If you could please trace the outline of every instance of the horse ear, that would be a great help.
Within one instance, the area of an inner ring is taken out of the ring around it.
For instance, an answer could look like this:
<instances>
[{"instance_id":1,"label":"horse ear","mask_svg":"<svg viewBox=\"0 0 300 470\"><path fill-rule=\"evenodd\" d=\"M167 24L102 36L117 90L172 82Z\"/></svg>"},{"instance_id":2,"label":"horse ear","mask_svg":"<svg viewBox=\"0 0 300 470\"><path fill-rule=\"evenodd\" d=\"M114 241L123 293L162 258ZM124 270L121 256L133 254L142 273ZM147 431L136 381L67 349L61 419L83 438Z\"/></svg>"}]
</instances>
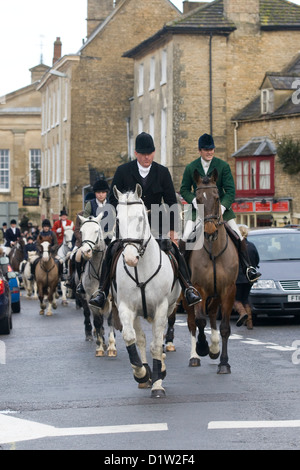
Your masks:
<instances>
[{"instance_id":1,"label":"horse ear","mask_svg":"<svg viewBox=\"0 0 300 470\"><path fill-rule=\"evenodd\" d=\"M119 200L119 198L122 193L117 189L116 185L114 185L113 188L113 192L116 199Z\"/></svg>"},{"instance_id":2,"label":"horse ear","mask_svg":"<svg viewBox=\"0 0 300 470\"><path fill-rule=\"evenodd\" d=\"M104 215L104 212L102 212L96 217L95 221L96 219L97 223L101 223L100 222L102 219Z\"/></svg>"},{"instance_id":3,"label":"horse ear","mask_svg":"<svg viewBox=\"0 0 300 470\"><path fill-rule=\"evenodd\" d=\"M78 214L79 219L82 225L82 223L83 223L85 219L82 215Z\"/></svg>"},{"instance_id":4,"label":"horse ear","mask_svg":"<svg viewBox=\"0 0 300 470\"><path fill-rule=\"evenodd\" d=\"M216 168L215 167L212 173L211 177L214 183L215 182L216 182L218 178L218 172Z\"/></svg>"},{"instance_id":5,"label":"horse ear","mask_svg":"<svg viewBox=\"0 0 300 470\"><path fill-rule=\"evenodd\" d=\"M197 169L195 169L194 172L193 176L194 180L196 183L197 185L199 181L199 180L201 177Z\"/></svg>"},{"instance_id":6,"label":"horse ear","mask_svg":"<svg viewBox=\"0 0 300 470\"><path fill-rule=\"evenodd\" d=\"M135 192L138 198L141 198L142 194L142 188L140 184L136 184L136 188Z\"/></svg>"}]
</instances>

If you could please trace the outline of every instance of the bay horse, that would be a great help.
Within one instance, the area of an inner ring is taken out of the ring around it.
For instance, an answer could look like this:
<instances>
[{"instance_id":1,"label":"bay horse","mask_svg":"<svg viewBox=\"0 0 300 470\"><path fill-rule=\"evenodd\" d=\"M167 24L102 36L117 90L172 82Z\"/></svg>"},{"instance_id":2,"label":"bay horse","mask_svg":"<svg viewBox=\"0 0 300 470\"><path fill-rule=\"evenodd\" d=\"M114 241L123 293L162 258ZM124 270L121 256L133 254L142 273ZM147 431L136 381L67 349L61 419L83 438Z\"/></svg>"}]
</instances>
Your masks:
<instances>
[{"instance_id":1,"label":"bay horse","mask_svg":"<svg viewBox=\"0 0 300 470\"><path fill-rule=\"evenodd\" d=\"M191 308L183 303L188 314L188 326L192 336L192 343L195 338L197 326L199 333L196 345L196 353L200 356L209 355L212 359L216 359L220 356L219 335L216 324L217 314L221 310L220 334L222 339L222 350L217 372L221 374L229 374L231 370L228 360L228 339L230 335L230 319L236 291L236 281L238 273L239 263L238 252L225 227L222 214L218 190L216 183L218 176L216 168L210 177L202 178L196 169L193 176L197 186L196 191L197 204L204 204L204 235L203 248L190 251L189 264L191 271L191 279L194 286L200 293L202 299L200 303ZM209 347L204 332L206 324L206 315L209 316L211 328L211 343Z\"/></svg>"},{"instance_id":2,"label":"bay horse","mask_svg":"<svg viewBox=\"0 0 300 470\"><path fill-rule=\"evenodd\" d=\"M128 353L135 380L139 383L140 388L152 385L151 397L165 397L165 392L162 382L166 374L165 355L163 351L163 339L168 317L173 311L181 291L179 282L174 273L169 257L160 247L151 232L147 212L141 197L142 193L141 185L137 184L134 192L121 193L114 185L113 192L118 201L117 215L118 238L122 248L122 254L117 261L114 280L111 287L113 298L117 308L122 326L122 333ZM153 363L153 371L148 364L146 354L146 335L142 329L140 319L142 317L152 324L152 341L150 347Z\"/></svg>"},{"instance_id":3,"label":"bay horse","mask_svg":"<svg viewBox=\"0 0 300 470\"><path fill-rule=\"evenodd\" d=\"M117 353L115 337L115 326L120 329L119 323L117 323L117 316L115 316L115 309L112 313L112 307L110 302L103 310L89 305L89 300L98 288L102 264L106 250L106 245L104 239L104 234L100 222L103 214L99 214L97 217L89 216L87 219L80 215L79 216L81 223L80 231L82 236L82 240L81 253L86 262L82 276L81 281L84 288L85 294L75 294L80 296L80 303L83 309L86 340L93 341L92 330L92 325L90 319L92 312L97 345L95 356L100 357L107 355L109 357L116 357ZM108 347L105 341L104 319L106 319L109 328ZM75 272L75 284L79 281L77 272Z\"/></svg>"},{"instance_id":4,"label":"bay horse","mask_svg":"<svg viewBox=\"0 0 300 470\"><path fill-rule=\"evenodd\" d=\"M24 260L24 247L25 243L23 239L24 238L18 238L15 243L13 247L11 249L8 255L10 264L14 272L19 272L20 267L20 263Z\"/></svg>"},{"instance_id":5,"label":"bay horse","mask_svg":"<svg viewBox=\"0 0 300 470\"><path fill-rule=\"evenodd\" d=\"M37 241L41 251L41 257L36 265L35 272L35 277L37 285L38 296L40 303L40 315L44 315L46 307L44 297L47 296L48 304L48 308L46 313L47 317L52 315L52 308L56 309L57 307L55 295L59 279L59 269L58 264L50 251L52 241L51 236L40 236L39 234Z\"/></svg>"}]
</instances>

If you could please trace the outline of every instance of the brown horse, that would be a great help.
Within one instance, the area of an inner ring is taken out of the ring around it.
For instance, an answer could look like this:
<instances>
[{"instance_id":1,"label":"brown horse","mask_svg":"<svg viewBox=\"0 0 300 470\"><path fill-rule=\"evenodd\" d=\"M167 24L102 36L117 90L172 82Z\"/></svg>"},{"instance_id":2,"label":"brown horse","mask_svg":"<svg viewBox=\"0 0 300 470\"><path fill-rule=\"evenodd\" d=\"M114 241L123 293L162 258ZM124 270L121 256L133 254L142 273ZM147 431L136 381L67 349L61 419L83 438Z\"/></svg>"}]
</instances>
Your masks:
<instances>
[{"instance_id":1,"label":"brown horse","mask_svg":"<svg viewBox=\"0 0 300 470\"><path fill-rule=\"evenodd\" d=\"M196 328L198 326L199 333L196 345L196 351L199 357L209 355L212 359L216 359L220 356L219 335L216 324L217 315L220 308L222 317L220 327L222 342L222 349L220 361L218 368L218 373L227 374L231 372L228 360L227 344L230 333L230 318L235 296L239 262L237 250L233 242L228 235L223 221L218 189L216 184L218 173L215 169L211 177L201 177L196 169L193 177L197 185L196 194L197 204L204 204L204 235L203 248L190 251L189 265L191 270L191 279L194 286L200 292L202 301L191 308L184 304L188 314L188 326L195 342ZM204 331L207 313L209 315L211 330L211 346L208 345ZM200 365L200 361L198 356L199 363L190 363L190 365Z\"/></svg>"},{"instance_id":2,"label":"brown horse","mask_svg":"<svg viewBox=\"0 0 300 470\"><path fill-rule=\"evenodd\" d=\"M18 272L19 272L20 264L23 261L24 257L24 246L25 244L23 239L22 238L18 238L14 245L11 249L8 255L11 267L12 267L13 271Z\"/></svg>"},{"instance_id":3,"label":"brown horse","mask_svg":"<svg viewBox=\"0 0 300 470\"><path fill-rule=\"evenodd\" d=\"M46 308L46 305L44 301L44 297L47 296L48 300L48 309L46 315L51 317L52 313L52 308L57 309L55 294L59 279L59 269L58 264L55 260L53 255L50 253L51 241L51 237L44 236L44 237L39 236L37 243L41 250L41 257L37 263L35 270L35 277L37 285L38 296L40 303L40 314L43 315Z\"/></svg>"}]
</instances>

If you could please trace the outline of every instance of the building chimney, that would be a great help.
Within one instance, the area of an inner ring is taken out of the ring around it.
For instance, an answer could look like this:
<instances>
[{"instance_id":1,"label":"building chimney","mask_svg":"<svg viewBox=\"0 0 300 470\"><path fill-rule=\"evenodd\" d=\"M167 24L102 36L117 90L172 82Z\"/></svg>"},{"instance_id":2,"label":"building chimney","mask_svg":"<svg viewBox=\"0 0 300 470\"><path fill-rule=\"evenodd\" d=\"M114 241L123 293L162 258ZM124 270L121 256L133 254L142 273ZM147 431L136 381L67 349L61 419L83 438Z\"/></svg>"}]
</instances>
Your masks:
<instances>
[{"instance_id":1,"label":"building chimney","mask_svg":"<svg viewBox=\"0 0 300 470\"><path fill-rule=\"evenodd\" d=\"M252 25L259 26L260 0L223 0L224 8L224 14L227 18L235 23L237 27L244 24Z\"/></svg>"},{"instance_id":2,"label":"building chimney","mask_svg":"<svg viewBox=\"0 0 300 470\"><path fill-rule=\"evenodd\" d=\"M54 43L54 50L53 61L53 65L61 58L62 44L60 37L57 37L55 42Z\"/></svg>"}]
</instances>

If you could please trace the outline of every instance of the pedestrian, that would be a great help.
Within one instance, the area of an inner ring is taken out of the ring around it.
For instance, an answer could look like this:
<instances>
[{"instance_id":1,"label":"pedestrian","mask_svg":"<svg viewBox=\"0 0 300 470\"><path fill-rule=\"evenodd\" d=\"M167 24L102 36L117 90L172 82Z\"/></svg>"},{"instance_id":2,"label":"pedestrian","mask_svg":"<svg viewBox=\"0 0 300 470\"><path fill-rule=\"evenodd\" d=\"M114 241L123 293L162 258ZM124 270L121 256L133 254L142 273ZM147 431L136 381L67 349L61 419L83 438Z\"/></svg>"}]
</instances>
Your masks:
<instances>
[{"instance_id":1,"label":"pedestrian","mask_svg":"<svg viewBox=\"0 0 300 470\"><path fill-rule=\"evenodd\" d=\"M142 199L148 212L151 224L151 211L153 205L162 205L163 201L166 206L173 207L177 204L177 200L175 190L169 170L162 165L154 161L155 153L155 148L152 136L147 133L143 132L136 137L135 148L135 159L118 167L114 175L108 199L111 204L116 208L118 202L113 193L113 187L116 186L120 192L133 191L136 189L136 184L140 184L142 188ZM201 300L199 293L194 288L191 283L187 266L184 258L180 252L175 242L178 236L176 232L178 228L173 218L170 218L169 232L167 235L172 241L170 247L174 253L178 262L179 280L188 304L193 305ZM118 245L118 239L108 246L102 266L98 292L90 300L90 305L102 308L104 307L109 290L110 284L110 271L113 257ZM166 235L160 232L157 239L163 249L162 237ZM161 232L161 226L158 231Z\"/></svg>"},{"instance_id":2,"label":"pedestrian","mask_svg":"<svg viewBox=\"0 0 300 470\"><path fill-rule=\"evenodd\" d=\"M253 283L250 283L244 273L242 264L240 262L238 276L236 282L236 295L234 304L233 309L240 315L235 325L239 327L246 323L247 329L253 329L252 310L249 301L249 294ZM244 225L240 225L239 229L246 242L250 261L252 266L258 267L260 259L259 254L255 245L251 242L249 242L247 238L249 231L248 227Z\"/></svg>"},{"instance_id":3,"label":"pedestrian","mask_svg":"<svg viewBox=\"0 0 300 470\"><path fill-rule=\"evenodd\" d=\"M74 225L73 221L69 220L68 217L67 211L63 209L63 210L60 211L60 219L54 222L52 230L56 234L59 246L62 245L64 237L64 230L67 226L74 229Z\"/></svg>"},{"instance_id":4,"label":"pedestrian","mask_svg":"<svg viewBox=\"0 0 300 470\"><path fill-rule=\"evenodd\" d=\"M193 220L195 220L197 207L196 198L196 184L194 180L194 171L197 169L201 177L210 176L215 168L219 174L216 183L219 192L221 208L224 222L227 222L227 229L238 249L239 258L249 282L255 282L261 275L250 263L246 244L240 232L235 220L235 215L231 207L235 199L235 185L229 164L221 159L215 156L215 144L212 136L208 134L204 134L199 137L198 143L199 157L186 166L183 176L180 191L181 195L187 203L194 205L193 214ZM183 239L187 240L192 230L193 224L190 220L185 231Z\"/></svg>"}]
</instances>

